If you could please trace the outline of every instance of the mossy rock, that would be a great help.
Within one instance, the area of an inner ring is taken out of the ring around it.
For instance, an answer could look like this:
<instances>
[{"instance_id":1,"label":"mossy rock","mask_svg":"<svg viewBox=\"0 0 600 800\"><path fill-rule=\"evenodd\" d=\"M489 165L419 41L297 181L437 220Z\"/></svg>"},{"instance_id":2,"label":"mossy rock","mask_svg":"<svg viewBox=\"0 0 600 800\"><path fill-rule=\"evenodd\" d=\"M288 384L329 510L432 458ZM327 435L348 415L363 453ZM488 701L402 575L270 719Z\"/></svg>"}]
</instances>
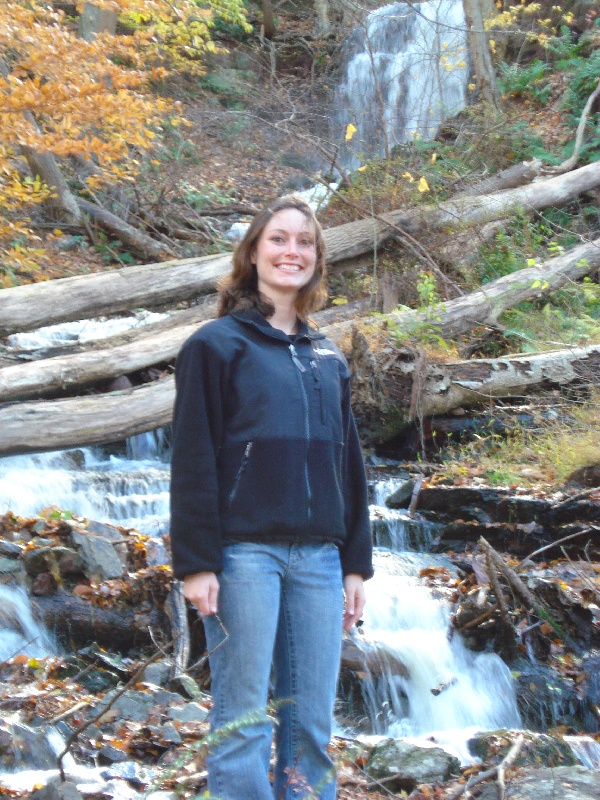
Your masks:
<instances>
[{"instance_id":1,"label":"mossy rock","mask_svg":"<svg viewBox=\"0 0 600 800\"><path fill-rule=\"evenodd\" d=\"M515 766L543 766L547 767L574 766L580 764L570 746L559 737L528 731L521 732L524 737L525 741L515 762ZM497 730L491 732L481 733L468 740L467 744L470 753L482 759L485 765L495 765L500 763L506 756L519 735L518 731L504 730Z\"/></svg>"}]
</instances>

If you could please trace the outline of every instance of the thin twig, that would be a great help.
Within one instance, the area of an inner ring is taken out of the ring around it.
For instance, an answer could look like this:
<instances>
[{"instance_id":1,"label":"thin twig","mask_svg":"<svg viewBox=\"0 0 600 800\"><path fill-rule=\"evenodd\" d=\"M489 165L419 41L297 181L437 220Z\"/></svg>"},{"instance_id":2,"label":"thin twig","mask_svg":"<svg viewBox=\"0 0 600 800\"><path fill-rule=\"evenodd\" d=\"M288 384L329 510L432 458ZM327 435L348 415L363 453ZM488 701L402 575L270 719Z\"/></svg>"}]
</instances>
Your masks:
<instances>
[{"instance_id":1,"label":"thin twig","mask_svg":"<svg viewBox=\"0 0 600 800\"><path fill-rule=\"evenodd\" d=\"M446 276L423 245L407 232L381 215L370 212L347 198L336 189L331 188L327 182L319 176L314 177L320 183L328 187L331 192L343 202L359 213L364 219L372 218L381 222L396 232L398 238L402 244L407 249L425 266L431 269L438 277L442 282L447 292L447 288L452 288L457 295L462 296L465 294L459 286Z\"/></svg>"},{"instance_id":2,"label":"thin twig","mask_svg":"<svg viewBox=\"0 0 600 800\"><path fill-rule=\"evenodd\" d=\"M121 689L117 691L107 704L98 713L87 720L74 730L68 738L64 748L57 757L58 768L60 773L61 781L66 781L63 764L63 760L73 744L81 733L93 724L100 720L121 696L133 685L135 685L147 667L163 656L163 651L158 651L144 661L134 674L124 685ZM171 640L167 646L172 645L175 640Z\"/></svg>"},{"instance_id":3,"label":"thin twig","mask_svg":"<svg viewBox=\"0 0 600 800\"><path fill-rule=\"evenodd\" d=\"M520 562L519 566L523 565L534 557L556 546L564 543L568 541L597 529L592 527L588 527L577 532L561 538L550 543L536 550L526 557Z\"/></svg>"}]
</instances>

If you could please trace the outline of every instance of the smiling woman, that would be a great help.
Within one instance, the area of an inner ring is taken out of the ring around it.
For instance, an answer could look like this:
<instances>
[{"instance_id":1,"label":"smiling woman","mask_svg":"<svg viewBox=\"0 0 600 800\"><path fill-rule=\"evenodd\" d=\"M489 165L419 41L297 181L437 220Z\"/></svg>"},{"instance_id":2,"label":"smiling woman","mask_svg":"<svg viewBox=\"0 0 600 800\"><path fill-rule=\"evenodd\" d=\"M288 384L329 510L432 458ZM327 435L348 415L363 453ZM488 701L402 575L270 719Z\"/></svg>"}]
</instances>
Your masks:
<instances>
[{"instance_id":1,"label":"smiling woman","mask_svg":"<svg viewBox=\"0 0 600 800\"><path fill-rule=\"evenodd\" d=\"M261 294L289 305L290 300L293 302L299 289L308 284L315 272L316 259L315 224L300 211L289 207L275 213L262 232L251 256L256 269L258 281L258 289Z\"/></svg>"},{"instance_id":2,"label":"smiling woman","mask_svg":"<svg viewBox=\"0 0 600 800\"><path fill-rule=\"evenodd\" d=\"M212 678L212 728L232 731L215 746L208 759L209 791L222 800L300 800L305 797L333 800L336 795L334 766L328 754L343 628L349 629L360 617L364 603L363 580L372 576L372 553L365 474L358 437L350 408L349 371L343 355L333 343L307 323L307 316L324 298L325 249L321 229L311 209L298 197L284 197L257 215L235 253L233 271L221 288L220 318L205 325L185 343L177 359L171 483L171 540L174 575L184 581L184 594L204 618ZM276 736L277 754L273 789L269 780L272 723L266 713L272 665L275 673Z\"/></svg>"}]
</instances>

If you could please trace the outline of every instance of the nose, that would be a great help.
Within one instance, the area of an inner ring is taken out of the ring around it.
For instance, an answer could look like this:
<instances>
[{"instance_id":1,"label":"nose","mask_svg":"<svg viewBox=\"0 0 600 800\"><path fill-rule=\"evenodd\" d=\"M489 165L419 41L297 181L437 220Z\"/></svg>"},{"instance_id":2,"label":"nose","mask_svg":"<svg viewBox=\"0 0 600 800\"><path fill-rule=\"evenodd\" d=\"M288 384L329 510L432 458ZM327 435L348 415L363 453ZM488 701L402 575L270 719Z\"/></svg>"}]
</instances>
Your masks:
<instances>
[{"instance_id":1,"label":"nose","mask_svg":"<svg viewBox=\"0 0 600 800\"><path fill-rule=\"evenodd\" d=\"M290 236L287 242L287 254L291 254L296 255L299 251L298 244L295 236Z\"/></svg>"}]
</instances>

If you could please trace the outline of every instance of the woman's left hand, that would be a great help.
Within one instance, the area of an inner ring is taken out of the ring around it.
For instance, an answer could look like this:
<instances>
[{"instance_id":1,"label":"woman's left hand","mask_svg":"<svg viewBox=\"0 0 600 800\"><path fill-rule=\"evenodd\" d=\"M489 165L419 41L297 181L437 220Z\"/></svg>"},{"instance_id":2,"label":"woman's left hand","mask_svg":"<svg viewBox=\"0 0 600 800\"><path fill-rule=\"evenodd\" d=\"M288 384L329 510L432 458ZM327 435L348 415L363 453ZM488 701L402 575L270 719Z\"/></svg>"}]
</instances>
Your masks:
<instances>
[{"instance_id":1,"label":"woman's left hand","mask_svg":"<svg viewBox=\"0 0 600 800\"><path fill-rule=\"evenodd\" d=\"M364 584L362 576L358 574L348 574L344 578L345 607L343 621L343 626L344 630L349 631L354 624L360 619L365 603L365 599Z\"/></svg>"}]
</instances>

